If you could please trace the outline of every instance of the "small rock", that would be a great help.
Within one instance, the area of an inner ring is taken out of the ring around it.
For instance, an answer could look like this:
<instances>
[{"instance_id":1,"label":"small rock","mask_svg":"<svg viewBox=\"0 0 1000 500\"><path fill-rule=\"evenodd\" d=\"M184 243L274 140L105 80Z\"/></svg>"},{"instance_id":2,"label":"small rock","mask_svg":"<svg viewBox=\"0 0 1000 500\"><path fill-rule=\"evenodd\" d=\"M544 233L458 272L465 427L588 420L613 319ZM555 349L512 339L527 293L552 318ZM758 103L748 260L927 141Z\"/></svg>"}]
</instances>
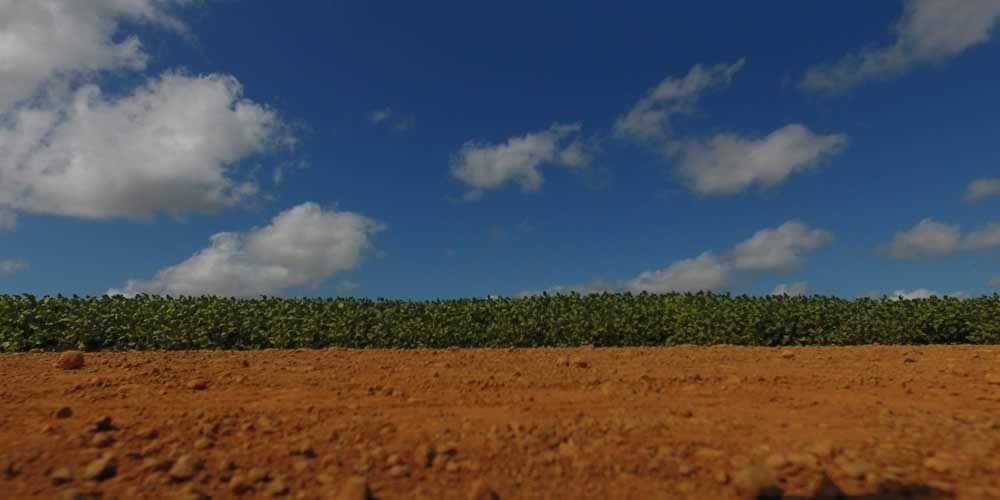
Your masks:
<instances>
[{"instance_id":1,"label":"small rock","mask_svg":"<svg viewBox=\"0 0 1000 500\"><path fill-rule=\"evenodd\" d=\"M783 495L783 491L779 485L777 477L772 469L760 465L743 468L733 474L732 483L740 492L749 498L758 499L780 499Z\"/></svg>"},{"instance_id":2,"label":"small rock","mask_svg":"<svg viewBox=\"0 0 1000 500\"><path fill-rule=\"evenodd\" d=\"M468 496L469 500L500 500L500 497L491 486L482 480L477 480L473 485Z\"/></svg>"},{"instance_id":3,"label":"small rock","mask_svg":"<svg viewBox=\"0 0 1000 500\"><path fill-rule=\"evenodd\" d=\"M301 455L307 458L314 458L317 456L312 445L310 441L306 440L302 442L292 450L292 455Z\"/></svg>"},{"instance_id":4,"label":"small rock","mask_svg":"<svg viewBox=\"0 0 1000 500\"><path fill-rule=\"evenodd\" d=\"M207 389L208 383L202 380L193 380L187 383L187 388L194 391L199 391Z\"/></svg>"},{"instance_id":5,"label":"small rock","mask_svg":"<svg viewBox=\"0 0 1000 500\"><path fill-rule=\"evenodd\" d=\"M792 453L788 455L788 462L794 466L805 469L813 470L819 466L819 462L816 456L810 453Z\"/></svg>"},{"instance_id":6,"label":"small rock","mask_svg":"<svg viewBox=\"0 0 1000 500\"><path fill-rule=\"evenodd\" d=\"M49 477L55 485L59 485L64 484L72 480L72 476L71 472L68 468L64 467L58 467L49 472Z\"/></svg>"},{"instance_id":7,"label":"small rock","mask_svg":"<svg viewBox=\"0 0 1000 500\"><path fill-rule=\"evenodd\" d=\"M93 432L104 432L113 430L114 428L111 417L109 416L103 416L96 421L93 427Z\"/></svg>"},{"instance_id":8,"label":"small rock","mask_svg":"<svg viewBox=\"0 0 1000 500\"><path fill-rule=\"evenodd\" d=\"M98 448L106 448L115 442L114 437L107 433L99 433L95 434L91 440L91 446Z\"/></svg>"},{"instance_id":9,"label":"small rock","mask_svg":"<svg viewBox=\"0 0 1000 500\"><path fill-rule=\"evenodd\" d=\"M769 468L776 471L785 467L789 462L787 458L783 454L777 453L773 453L764 458L764 465Z\"/></svg>"},{"instance_id":10,"label":"small rock","mask_svg":"<svg viewBox=\"0 0 1000 500\"><path fill-rule=\"evenodd\" d=\"M430 467L433 462L435 455L435 453L432 447L426 444L423 444L418 446L414 452L414 464L420 467Z\"/></svg>"},{"instance_id":11,"label":"small rock","mask_svg":"<svg viewBox=\"0 0 1000 500\"><path fill-rule=\"evenodd\" d=\"M59 419L72 417L73 411L71 407L67 406L64 406L57 409L54 413L54 417Z\"/></svg>"},{"instance_id":12,"label":"small rock","mask_svg":"<svg viewBox=\"0 0 1000 500\"><path fill-rule=\"evenodd\" d=\"M795 357L795 353L793 351L789 350L783 350L781 353L781 357L784 359L791 359Z\"/></svg>"},{"instance_id":13,"label":"small rock","mask_svg":"<svg viewBox=\"0 0 1000 500\"><path fill-rule=\"evenodd\" d=\"M561 356L556 359L556 364L559 366L567 366L571 363L570 362L568 358L564 356Z\"/></svg>"},{"instance_id":14,"label":"small rock","mask_svg":"<svg viewBox=\"0 0 1000 500\"><path fill-rule=\"evenodd\" d=\"M348 479L342 487L336 498L338 500L376 500L364 477L355 476Z\"/></svg>"},{"instance_id":15,"label":"small rock","mask_svg":"<svg viewBox=\"0 0 1000 500\"><path fill-rule=\"evenodd\" d=\"M154 429L143 429L138 432L137 435L140 438L149 440L157 438L160 434Z\"/></svg>"},{"instance_id":16,"label":"small rock","mask_svg":"<svg viewBox=\"0 0 1000 500\"><path fill-rule=\"evenodd\" d=\"M398 478L410 475L410 468L404 464L401 464L392 466L388 472L389 477Z\"/></svg>"},{"instance_id":17,"label":"small rock","mask_svg":"<svg viewBox=\"0 0 1000 500\"><path fill-rule=\"evenodd\" d=\"M157 471L162 472L170 470L173 465L173 461L167 458L148 458L143 460L141 469L145 471Z\"/></svg>"},{"instance_id":18,"label":"small rock","mask_svg":"<svg viewBox=\"0 0 1000 500\"><path fill-rule=\"evenodd\" d=\"M84 479L102 481L114 477L117 471L117 461L113 456L106 454L88 464L85 468L83 474Z\"/></svg>"},{"instance_id":19,"label":"small rock","mask_svg":"<svg viewBox=\"0 0 1000 500\"><path fill-rule=\"evenodd\" d=\"M200 450L204 450L212 447L214 443L212 440L206 437L202 437L195 441L194 445L195 449Z\"/></svg>"},{"instance_id":20,"label":"small rock","mask_svg":"<svg viewBox=\"0 0 1000 500\"><path fill-rule=\"evenodd\" d=\"M864 478L868 474L874 472L874 467L869 464L862 462L844 462L839 464L840 468L847 476L858 479Z\"/></svg>"},{"instance_id":21,"label":"small rock","mask_svg":"<svg viewBox=\"0 0 1000 500\"><path fill-rule=\"evenodd\" d=\"M181 455L173 465L168 472L169 477L176 481L187 481L194 477L197 471L199 465L197 461L189 455Z\"/></svg>"},{"instance_id":22,"label":"small rock","mask_svg":"<svg viewBox=\"0 0 1000 500\"><path fill-rule=\"evenodd\" d=\"M985 375L984 380L989 384L1000 385L1000 373L989 373Z\"/></svg>"},{"instance_id":23,"label":"small rock","mask_svg":"<svg viewBox=\"0 0 1000 500\"><path fill-rule=\"evenodd\" d=\"M74 488L71 488L64 491L61 496L61 500L93 500L101 498L100 494L95 492L85 491Z\"/></svg>"},{"instance_id":24,"label":"small rock","mask_svg":"<svg viewBox=\"0 0 1000 500\"><path fill-rule=\"evenodd\" d=\"M254 467L250 469L247 474L247 479L253 483L265 482L270 479L270 475L266 470Z\"/></svg>"},{"instance_id":25,"label":"small rock","mask_svg":"<svg viewBox=\"0 0 1000 500\"><path fill-rule=\"evenodd\" d=\"M839 500L847 497L844 491L834 483L827 473L824 470L820 475L810 486L808 490L810 493L808 498L816 500Z\"/></svg>"},{"instance_id":26,"label":"small rock","mask_svg":"<svg viewBox=\"0 0 1000 500\"><path fill-rule=\"evenodd\" d=\"M267 488L267 492L272 496L284 496L289 493L290 489L283 479L278 478L271 482Z\"/></svg>"},{"instance_id":27,"label":"small rock","mask_svg":"<svg viewBox=\"0 0 1000 500\"><path fill-rule=\"evenodd\" d=\"M836 450L836 448L832 441L828 440L823 440L815 443L807 450L819 457L829 458L832 457Z\"/></svg>"},{"instance_id":28,"label":"small rock","mask_svg":"<svg viewBox=\"0 0 1000 500\"><path fill-rule=\"evenodd\" d=\"M246 476L240 473L236 473L229 479L228 486L229 490L235 495L242 495L250 491L252 487Z\"/></svg>"},{"instance_id":29,"label":"small rock","mask_svg":"<svg viewBox=\"0 0 1000 500\"><path fill-rule=\"evenodd\" d=\"M927 457L923 462L924 467L932 471L939 473L949 473L953 468L953 464L947 458L940 456Z\"/></svg>"},{"instance_id":30,"label":"small rock","mask_svg":"<svg viewBox=\"0 0 1000 500\"><path fill-rule=\"evenodd\" d=\"M84 366L85 362L83 353L78 351L67 351L60 355L56 363L57 367L64 370L76 370L81 368Z\"/></svg>"},{"instance_id":31,"label":"small rock","mask_svg":"<svg viewBox=\"0 0 1000 500\"><path fill-rule=\"evenodd\" d=\"M589 362L583 358L579 357L575 357L572 362L574 366L580 367L581 368L585 368L589 367Z\"/></svg>"}]
</instances>

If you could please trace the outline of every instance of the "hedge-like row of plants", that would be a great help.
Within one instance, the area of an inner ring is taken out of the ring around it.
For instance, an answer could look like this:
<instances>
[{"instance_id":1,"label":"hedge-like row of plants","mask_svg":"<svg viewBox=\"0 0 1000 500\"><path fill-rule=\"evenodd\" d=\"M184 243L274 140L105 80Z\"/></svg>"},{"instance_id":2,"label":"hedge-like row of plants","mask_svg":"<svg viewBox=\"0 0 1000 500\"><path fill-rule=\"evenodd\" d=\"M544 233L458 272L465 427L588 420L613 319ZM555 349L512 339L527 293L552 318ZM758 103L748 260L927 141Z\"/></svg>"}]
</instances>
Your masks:
<instances>
[{"instance_id":1,"label":"hedge-like row of plants","mask_svg":"<svg viewBox=\"0 0 1000 500\"><path fill-rule=\"evenodd\" d=\"M182 297L140 295L136 297L36 297L29 295L0 295L0 352L43 350L142 350L316 348L335 346L358 348L476 347L603 346L641 346L691 344L728 344L768 346L811 345L967 343L1000 344L1000 294L962 300L951 298L900 300L859 298L851 300L833 297L733 296L726 294L627 294L547 295L519 298L438 300L426 302L340 298L317 299Z\"/></svg>"}]
</instances>

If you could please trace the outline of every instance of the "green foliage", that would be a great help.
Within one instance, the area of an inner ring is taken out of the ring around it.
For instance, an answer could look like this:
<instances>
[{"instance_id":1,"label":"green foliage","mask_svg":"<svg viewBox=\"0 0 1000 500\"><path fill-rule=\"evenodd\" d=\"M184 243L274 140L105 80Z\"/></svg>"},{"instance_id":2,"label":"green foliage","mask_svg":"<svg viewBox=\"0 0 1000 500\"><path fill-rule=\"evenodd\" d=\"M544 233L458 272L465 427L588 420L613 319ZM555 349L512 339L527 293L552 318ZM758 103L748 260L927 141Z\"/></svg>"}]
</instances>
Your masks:
<instances>
[{"instance_id":1,"label":"green foliage","mask_svg":"<svg viewBox=\"0 0 1000 500\"><path fill-rule=\"evenodd\" d=\"M963 300L952 298L905 300L842 299L833 297L733 296L726 294L604 294L487 299L468 299L422 302L344 298L308 299L141 296L64 297L0 296L0 352L43 350L146 350L311 348L334 346L358 348L476 347L601 346L641 346L689 344L727 344L768 346L809 345L968 343L977 344L1000 344L1000 294Z\"/></svg>"}]
</instances>

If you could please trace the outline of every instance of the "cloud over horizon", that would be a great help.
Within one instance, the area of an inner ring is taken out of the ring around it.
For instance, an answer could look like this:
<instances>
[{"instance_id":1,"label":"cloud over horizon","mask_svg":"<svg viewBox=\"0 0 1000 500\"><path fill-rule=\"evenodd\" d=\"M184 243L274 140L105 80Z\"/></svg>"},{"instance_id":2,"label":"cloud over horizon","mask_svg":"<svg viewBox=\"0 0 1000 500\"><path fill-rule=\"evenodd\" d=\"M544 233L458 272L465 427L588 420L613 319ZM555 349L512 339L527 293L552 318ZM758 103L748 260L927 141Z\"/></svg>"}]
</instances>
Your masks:
<instances>
[{"instance_id":1,"label":"cloud over horizon","mask_svg":"<svg viewBox=\"0 0 1000 500\"><path fill-rule=\"evenodd\" d=\"M694 258L680 259L659 270L645 271L630 279L616 282L603 280L577 285L561 285L548 288L543 291L554 293L568 293L574 291L582 293L597 293L601 291L627 291L637 293L644 291L652 293L718 291L729 288L735 274L748 274L765 273L788 274L799 269L803 255L829 245L833 240L833 233L825 229L812 228L796 220L790 220L777 227L759 230L748 239L738 243L721 255L706 250ZM542 291L521 291L518 296L537 295Z\"/></svg>"},{"instance_id":2,"label":"cloud over horizon","mask_svg":"<svg viewBox=\"0 0 1000 500\"><path fill-rule=\"evenodd\" d=\"M908 230L897 232L889 242L881 246L880 250L887 256L894 259L907 260L948 256L959 252L981 250L1000 246L1000 223L994 222L963 235L960 226L956 224L952 225L938 222L930 218L925 218Z\"/></svg>"},{"instance_id":3,"label":"cloud over horizon","mask_svg":"<svg viewBox=\"0 0 1000 500\"><path fill-rule=\"evenodd\" d=\"M149 280L128 280L123 288L107 290L106 295L133 296L140 293L179 295L214 295L244 297L255 297L259 295L280 295L282 290L296 286L315 287L333 275L359 267L365 253L374 249L370 238L387 228L383 223L356 213L321 208L317 203L306 202L279 213L266 227L252 229L246 232L223 232L210 236L210 245L178 264L162 270ZM343 290L354 290L360 285L349 280L342 280L340 284Z\"/></svg>"}]
</instances>

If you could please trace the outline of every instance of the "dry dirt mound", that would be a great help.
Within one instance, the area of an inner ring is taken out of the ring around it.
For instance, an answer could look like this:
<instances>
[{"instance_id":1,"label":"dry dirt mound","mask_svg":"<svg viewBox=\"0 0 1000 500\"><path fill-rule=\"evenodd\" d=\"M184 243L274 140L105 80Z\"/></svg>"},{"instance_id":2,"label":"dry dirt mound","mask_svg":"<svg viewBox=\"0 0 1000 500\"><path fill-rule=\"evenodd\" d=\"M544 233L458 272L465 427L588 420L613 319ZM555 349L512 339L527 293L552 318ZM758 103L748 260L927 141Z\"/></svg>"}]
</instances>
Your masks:
<instances>
[{"instance_id":1,"label":"dry dirt mound","mask_svg":"<svg viewBox=\"0 0 1000 500\"><path fill-rule=\"evenodd\" d=\"M76 370L59 369L58 354L0 354L0 496L7 498L425 498L430 499L635 498L744 498L751 495L794 498L1000 498L1000 347L964 346L900 347L865 346L773 349L725 347L568 349L198 352L170 353L90 353Z\"/></svg>"}]
</instances>

